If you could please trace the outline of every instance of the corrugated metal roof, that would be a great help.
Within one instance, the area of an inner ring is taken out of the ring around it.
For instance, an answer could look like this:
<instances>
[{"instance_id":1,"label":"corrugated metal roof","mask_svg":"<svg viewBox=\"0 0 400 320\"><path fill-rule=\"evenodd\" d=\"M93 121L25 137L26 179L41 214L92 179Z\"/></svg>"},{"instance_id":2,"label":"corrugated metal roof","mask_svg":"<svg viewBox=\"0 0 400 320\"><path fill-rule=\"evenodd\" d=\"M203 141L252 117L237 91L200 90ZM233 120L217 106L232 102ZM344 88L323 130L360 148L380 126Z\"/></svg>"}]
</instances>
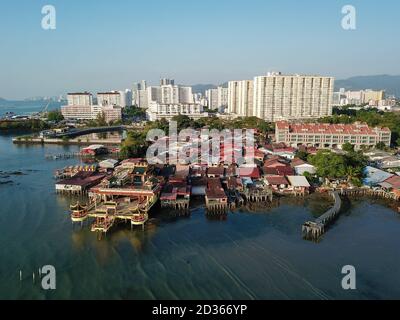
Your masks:
<instances>
[{"instance_id":1,"label":"corrugated metal roof","mask_svg":"<svg viewBox=\"0 0 400 320\"><path fill-rule=\"evenodd\" d=\"M366 177L363 181L365 185L372 186L377 185L382 182L393 176L393 175L387 172L374 167L368 166L364 169L364 173Z\"/></svg>"},{"instance_id":2,"label":"corrugated metal roof","mask_svg":"<svg viewBox=\"0 0 400 320\"><path fill-rule=\"evenodd\" d=\"M310 185L307 179L303 176L287 176L287 178L292 186L295 187L310 187Z\"/></svg>"}]
</instances>

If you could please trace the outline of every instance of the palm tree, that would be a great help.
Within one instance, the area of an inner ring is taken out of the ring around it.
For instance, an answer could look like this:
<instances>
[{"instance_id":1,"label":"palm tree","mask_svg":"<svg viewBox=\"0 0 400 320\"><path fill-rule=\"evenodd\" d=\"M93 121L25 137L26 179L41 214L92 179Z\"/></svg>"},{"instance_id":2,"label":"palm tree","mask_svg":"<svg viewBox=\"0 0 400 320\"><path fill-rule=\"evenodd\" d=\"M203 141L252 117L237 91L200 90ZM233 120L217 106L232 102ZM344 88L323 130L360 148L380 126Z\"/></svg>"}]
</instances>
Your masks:
<instances>
[{"instance_id":1,"label":"palm tree","mask_svg":"<svg viewBox=\"0 0 400 320\"><path fill-rule=\"evenodd\" d=\"M354 179L358 179L361 175L361 173L360 168L348 166L346 169L347 181L349 183Z\"/></svg>"}]
</instances>

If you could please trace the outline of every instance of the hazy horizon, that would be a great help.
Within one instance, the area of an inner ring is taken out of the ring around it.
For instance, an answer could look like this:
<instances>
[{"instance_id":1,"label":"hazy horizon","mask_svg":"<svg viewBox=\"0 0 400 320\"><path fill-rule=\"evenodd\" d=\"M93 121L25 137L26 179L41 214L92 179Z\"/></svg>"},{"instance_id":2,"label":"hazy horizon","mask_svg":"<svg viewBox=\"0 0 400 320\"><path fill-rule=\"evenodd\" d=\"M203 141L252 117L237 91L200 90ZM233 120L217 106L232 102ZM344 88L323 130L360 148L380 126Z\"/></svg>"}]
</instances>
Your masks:
<instances>
[{"instance_id":1,"label":"hazy horizon","mask_svg":"<svg viewBox=\"0 0 400 320\"><path fill-rule=\"evenodd\" d=\"M1 5L0 31L2 46L0 65L0 97L10 100L17 100L38 96L59 96L71 91L98 91L131 88L134 82L144 79L153 84L157 84L160 77L174 78L177 83L190 85L201 84L221 84L229 80L250 79L274 70L289 74L316 74L334 77L339 80L361 75L400 75L400 67L396 57L400 56L400 44L395 41L400 24L397 19L400 3L394 0L372 1L328 1L306 0L301 2L285 0L279 2L262 0L228 0L212 1L172 0L165 2L160 0L146 1L101 1L53 0L51 4L56 8L56 30L42 30L42 7L50 3L45 1L2 0ZM355 6L357 14L357 30L345 30L341 27L342 7L348 4Z\"/></svg>"}]
</instances>

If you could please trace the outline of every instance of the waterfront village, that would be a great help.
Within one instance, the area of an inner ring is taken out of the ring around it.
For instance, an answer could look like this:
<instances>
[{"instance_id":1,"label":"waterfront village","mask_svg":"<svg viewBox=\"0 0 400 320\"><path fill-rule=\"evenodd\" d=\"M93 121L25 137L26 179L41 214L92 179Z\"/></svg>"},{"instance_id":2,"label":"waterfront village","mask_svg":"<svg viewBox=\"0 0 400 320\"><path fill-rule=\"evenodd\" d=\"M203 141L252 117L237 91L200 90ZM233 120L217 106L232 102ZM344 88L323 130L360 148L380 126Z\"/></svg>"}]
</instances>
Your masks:
<instances>
[{"instance_id":1,"label":"waterfront village","mask_svg":"<svg viewBox=\"0 0 400 320\"><path fill-rule=\"evenodd\" d=\"M32 126L39 134L13 138L14 143L56 143L84 145L79 153L70 155L48 155L49 159L80 156L84 161L90 159L90 164L59 169L55 174L57 193L79 195L81 200L71 204L71 218L74 223L90 222L92 230L100 235L108 233L116 224L124 223L144 228L156 207L186 216L194 202L204 204L208 216L221 217L244 206L258 204L264 209L276 199L284 196L303 197L315 192L328 194L334 204L327 212L314 221L305 222L302 228L304 239L318 239L340 212L342 197L356 195L368 195L398 201L400 197L400 159L397 148L400 144L400 116L397 112L398 102L394 97L386 97L384 91L364 90L356 92L346 91L334 92L334 79L330 77L288 75L269 73L251 80L230 81L227 85L209 89L204 93L193 93L191 87L176 85L173 79L161 79L160 86L148 86L146 81L135 84L133 90L104 92L98 93L95 100L90 92L68 93L67 104L57 111L46 112L24 119L9 117L0 121L0 127ZM179 131L190 128L198 130L196 136L190 140L172 142L165 136L169 151L179 153L198 148L199 143L211 138L202 136L201 129L234 130L255 129L255 144L231 148L220 140L217 161L210 162L199 156L187 162L162 161L157 154L153 159L144 159L149 145L145 134L152 129L162 129L165 133L171 120L176 121ZM109 138L108 134L124 130L127 137ZM236 156L253 161L235 163Z\"/></svg>"},{"instance_id":2,"label":"waterfront village","mask_svg":"<svg viewBox=\"0 0 400 320\"><path fill-rule=\"evenodd\" d=\"M152 159L136 158L128 158L124 160L108 159L89 165L63 168L55 173L56 183L56 192L64 194L86 195L86 200L71 204L71 218L74 223L82 224L86 221L92 221L91 230L101 235L109 232L115 224L126 223L133 228L138 226L144 228L155 207L160 207L177 215L189 215L192 201L203 203L208 216L221 218L245 205L258 204L264 209L272 204L273 200L284 196L303 197L315 192L330 194L335 202L332 208L325 214L314 221L305 222L303 226L303 237L318 240L340 211L341 201L340 196L363 195L375 196L396 201L400 200L400 173L395 171L400 165L400 159L387 152L373 148L378 143L390 144L391 132L386 128L371 128L364 124L338 125L307 123L298 124L281 121L276 123L275 135L266 140L263 133L256 130L256 144L252 147L227 147L221 140L219 148L220 159L211 165L200 156L190 162L174 164L165 163L156 156ZM198 148L199 143L204 139L199 130L197 138L189 141L175 142L170 146L175 153L190 152L191 148ZM99 156L109 152L108 148L101 145L94 145L81 149L81 156ZM247 154L255 158L254 163L240 165L230 160L235 159L235 154L246 159ZM356 150L360 145L372 147L369 151ZM292 135L303 135L304 142ZM169 142L169 137L163 138Z\"/></svg>"}]
</instances>

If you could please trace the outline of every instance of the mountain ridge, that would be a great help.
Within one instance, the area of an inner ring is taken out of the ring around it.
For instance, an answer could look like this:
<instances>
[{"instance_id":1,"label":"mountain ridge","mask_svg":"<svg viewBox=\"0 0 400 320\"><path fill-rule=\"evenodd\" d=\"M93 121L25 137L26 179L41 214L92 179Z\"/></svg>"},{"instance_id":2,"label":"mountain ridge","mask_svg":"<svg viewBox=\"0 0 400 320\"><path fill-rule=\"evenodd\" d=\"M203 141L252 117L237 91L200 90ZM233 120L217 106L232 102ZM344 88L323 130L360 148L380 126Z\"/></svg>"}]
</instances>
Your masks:
<instances>
[{"instance_id":1,"label":"mountain ridge","mask_svg":"<svg viewBox=\"0 0 400 320\"><path fill-rule=\"evenodd\" d=\"M335 82L335 91L337 91L341 88L345 88L347 90L359 90L366 89L381 90L385 90L387 95L395 95L396 97L400 97L400 75L395 75L381 74L383 75L362 76L358 76L347 78L349 79L337 80Z\"/></svg>"},{"instance_id":2,"label":"mountain ridge","mask_svg":"<svg viewBox=\"0 0 400 320\"><path fill-rule=\"evenodd\" d=\"M387 95L395 95L396 97L400 97L400 75L394 75L383 74L379 75L370 75L358 76L350 77L346 79L335 79L335 91L339 91L340 88L344 88L347 90L361 90L366 89L381 90L385 90ZM202 93L204 94L206 90L211 89L217 88L219 85L209 84L196 84L192 86L194 93ZM226 87L227 87L228 81L220 85Z\"/></svg>"}]
</instances>

